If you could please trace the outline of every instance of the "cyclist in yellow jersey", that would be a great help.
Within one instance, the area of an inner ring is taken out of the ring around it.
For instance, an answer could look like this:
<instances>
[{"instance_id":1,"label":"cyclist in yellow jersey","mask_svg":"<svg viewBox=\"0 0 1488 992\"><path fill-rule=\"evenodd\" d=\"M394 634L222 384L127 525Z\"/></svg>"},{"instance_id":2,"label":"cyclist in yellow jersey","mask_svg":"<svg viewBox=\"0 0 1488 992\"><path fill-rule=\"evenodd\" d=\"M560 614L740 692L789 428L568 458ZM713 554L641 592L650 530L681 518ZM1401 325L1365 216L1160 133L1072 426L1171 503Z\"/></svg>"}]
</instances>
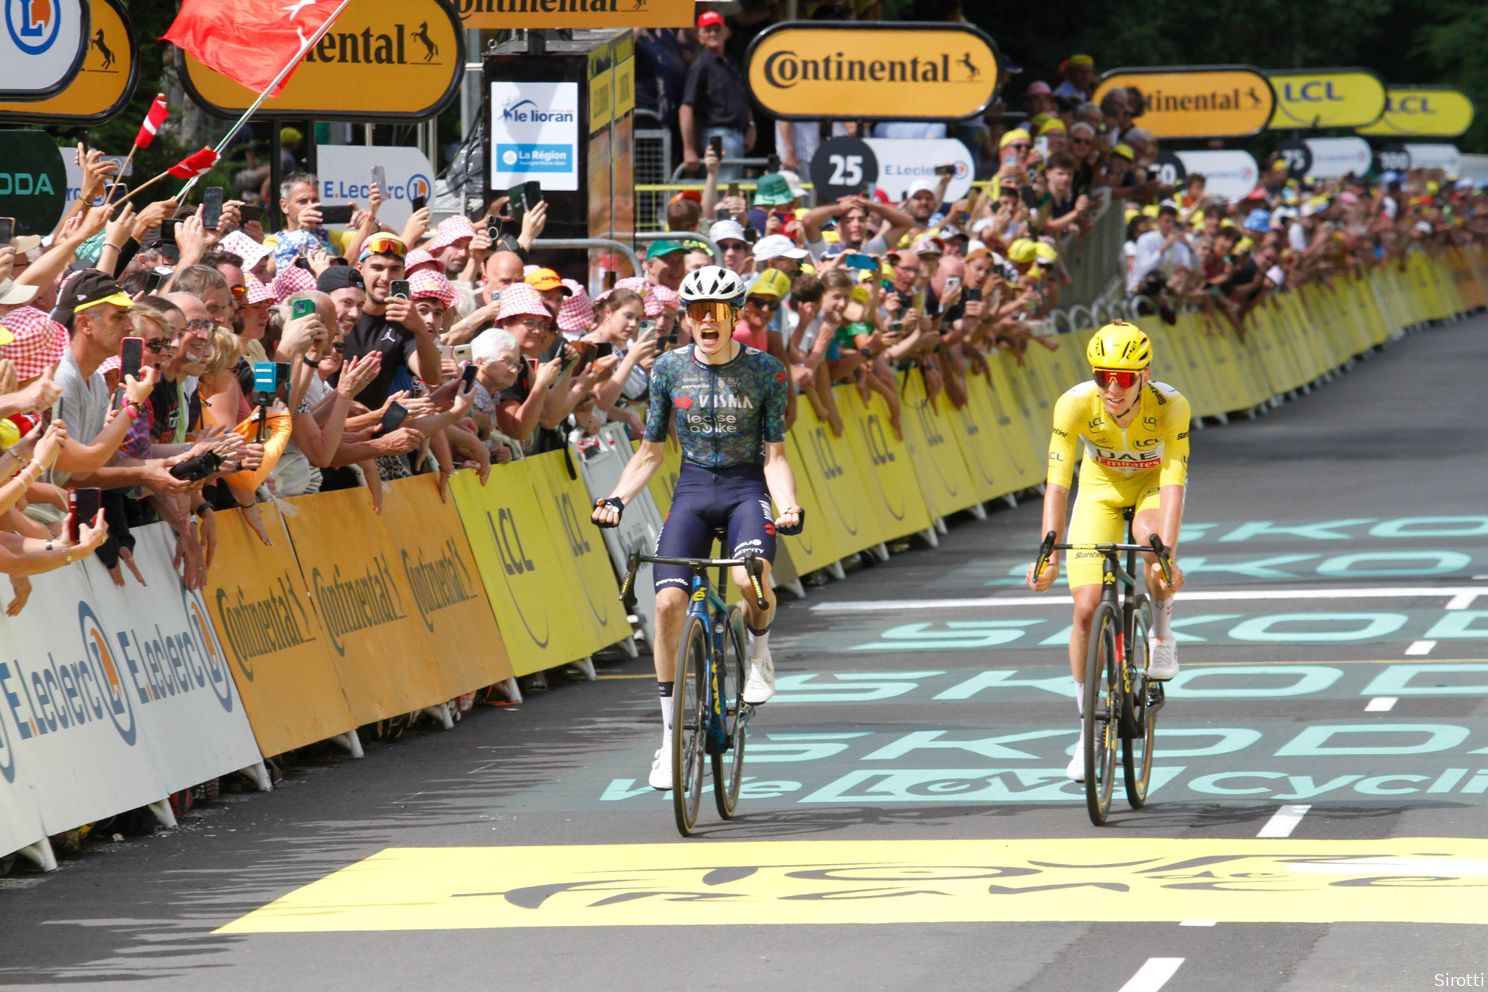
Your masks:
<instances>
[{"instance_id":1,"label":"cyclist in yellow jersey","mask_svg":"<svg viewBox=\"0 0 1488 992\"><path fill-rule=\"evenodd\" d=\"M1159 535L1172 557L1172 583L1164 583L1154 557L1146 554L1148 590L1154 602L1148 678L1169 680L1179 671L1171 625L1173 596L1185 582L1175 557L1184 506L1189 446L1190 406L1174 387L1150 379L1151 342L1134 324L1120 321L1103 326L1092 338L1087 349L1094 380L1071 387L1056 403L1048 459L1048 471L1040 536L1049 531L1063 534L1078 441L1085 450L1073 515L1065 543L1119 543L1125 539L1124 507L1136 507L1132 526L1135 543L1146 544L1151 534ZM1082 706L1084 667L1092 620L1101 596L1102 556L1095 552L1072 552L1068 579L1074 602L1073 627L1068 654L1076 685L1077 710ZM1058 574L1057 552L1040 575L1031 564L1026 577L1028 586L1039 593L1050 589ZM1081 741L1067 770L1072 780L1084 780L1083 745Z\"/></svg>"}]
</instances>

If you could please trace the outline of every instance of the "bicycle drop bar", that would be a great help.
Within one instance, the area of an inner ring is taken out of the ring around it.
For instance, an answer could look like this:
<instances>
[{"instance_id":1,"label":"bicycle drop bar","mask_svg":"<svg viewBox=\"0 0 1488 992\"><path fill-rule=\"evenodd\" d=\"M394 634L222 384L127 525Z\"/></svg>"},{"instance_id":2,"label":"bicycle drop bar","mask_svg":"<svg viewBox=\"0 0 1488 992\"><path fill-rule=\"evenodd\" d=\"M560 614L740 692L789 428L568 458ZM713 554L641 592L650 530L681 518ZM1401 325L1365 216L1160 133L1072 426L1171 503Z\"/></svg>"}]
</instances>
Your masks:
<instances>
[{"instance_id":1,"label":"bicycle drop bar","mask_svg":"<svg viewBox=\"0 0 1488 992\"><path fill-rule=\"evenodd\" d=\"M627 610L633 609L635 603L634 586L637 569L641 563L647 563L679 566L698 571L719 567L733 567L742 565L746 568L755 594L757 608L768 609L768 602L764 595L761 583L764 562L758 555L739 559L674 558L639 554L634 552L629 556L627 573L620 597Z\"/></svg>"}]
</instances>

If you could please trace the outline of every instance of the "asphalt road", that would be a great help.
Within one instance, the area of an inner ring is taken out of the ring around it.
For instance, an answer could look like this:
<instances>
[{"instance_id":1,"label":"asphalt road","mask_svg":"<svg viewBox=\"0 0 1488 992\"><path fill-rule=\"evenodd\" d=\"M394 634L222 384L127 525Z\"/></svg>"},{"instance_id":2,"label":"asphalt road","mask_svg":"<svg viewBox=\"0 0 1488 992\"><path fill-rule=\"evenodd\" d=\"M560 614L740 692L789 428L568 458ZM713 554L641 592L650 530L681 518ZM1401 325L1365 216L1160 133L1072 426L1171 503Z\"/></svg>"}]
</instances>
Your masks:
<instances>
[{"instance_id":1,"label":"asphalt road","mask_svg":"<svg viewBox=\"0 0 1488 992\"><path fill-rule=\"evenodd\" d=\"M1482 432L1488 320L1482 317L1415 335L1268 415L1196 433L1182 558L1191 583L1177 610L1183 668L1162 714L1151 804L1132 812L1118 793L1109 825L1091 826L1080 789L1062 778L1076 729L1063 644L1068 608L1058 591L1036 599L1016 584L1038 535L1037 502L954 520L938 551L916 547L785 606L774 637L781 692L753 721L742 815L725 824L705 805L700 837L678 838L666 799L643 786L659 727L648 660L601 662L598 683L560 680L519 707L477 709L451 732L419 729L354 761L325 750L289 767L273 794L233 793L190 814L179 831L91 846L50 876L19 868L0 884L0 986L181 989L740 988L1058 990L1399 990L1482 986L1488 967L1488 759L1488 524Z\"/></svg>"}]
</instances>

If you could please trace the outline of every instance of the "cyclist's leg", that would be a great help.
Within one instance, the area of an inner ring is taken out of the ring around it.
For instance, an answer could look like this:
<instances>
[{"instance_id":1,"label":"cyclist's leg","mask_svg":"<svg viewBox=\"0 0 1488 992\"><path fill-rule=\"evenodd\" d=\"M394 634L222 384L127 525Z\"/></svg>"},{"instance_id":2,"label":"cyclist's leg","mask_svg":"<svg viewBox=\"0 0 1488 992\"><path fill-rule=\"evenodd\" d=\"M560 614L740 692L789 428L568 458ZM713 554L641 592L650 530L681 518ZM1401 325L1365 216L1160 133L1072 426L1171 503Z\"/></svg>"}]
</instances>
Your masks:
<instances>
[{"instance_id":1,"label":"cyclist's leg","mask_svg":"<svg viewBox=\"0 0 1488 992\"><path fill-rule=\"evenodd\" d=\"M1066 541L1073 544L1114 543L1125 539L1125 530L1122 509L1130 504L1121 488L1104 479L1091 477L1082 472ZM1070 667L1077 686L1077 706L1083 697L1081 690L1092 619L1100 601L1103 556L1093 551L1071 551L1066 572L1074 604L1069 654Z\"/></svg>"},{"instance_id":2,"label":"cyclist's leg","mask_svg":"<svg viewBox=\"0 0 1488 992\"><path fill-rule=\"evenodd\" d=\"M1165 595L1155 555L1148 553L1143 556L1147 570L1147 587L1153 603L1152 642L1149 651L1149 676L1162 681L1171 678L1178 672L1175 639L1171 629L1174 599L1171 593ZM1153 479L1145 486L1136 503L1137 510L1132 523L1133 540L1137 543L1146 545L1151 535L1160 533L1161 520L1160 489L1157 480Z\"/></svg>"},{"instance_id":3,"label":"cyclist's leg","mask_svg":"<svg viewBox=\"0 0 1488 992\"><path fill-rule=\"evenodd\" d=\"M774 692L774 670L768 644L768 635L775 616L776 599L771 582L771 565L776 549L776 536L770 504L762 475L744 478L732 490L727 531L728 548L734 558L758 557L763 559L761 589L767 606L761 610L756 604L747 570L741 566L732 569L732 579L745 594L743 604L748 638L745 701L757 705L767 701Z\"/></svg>"}]
</instances>

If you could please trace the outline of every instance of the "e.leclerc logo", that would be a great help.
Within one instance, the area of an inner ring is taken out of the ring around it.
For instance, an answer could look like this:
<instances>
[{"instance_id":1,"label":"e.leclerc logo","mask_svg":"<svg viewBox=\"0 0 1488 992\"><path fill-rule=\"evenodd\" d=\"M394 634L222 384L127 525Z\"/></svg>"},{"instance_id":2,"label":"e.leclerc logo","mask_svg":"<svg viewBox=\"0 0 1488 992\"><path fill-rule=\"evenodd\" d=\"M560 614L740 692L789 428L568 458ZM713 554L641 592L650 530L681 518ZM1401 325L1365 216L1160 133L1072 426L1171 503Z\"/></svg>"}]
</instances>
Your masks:
<instances>
[{"instance_id":1,"label":"e.leclerc logo","mask_svg":"<svg viewBox=\"0 0 1488 992\"><path fill-rule=\"evenodd\" d=\"M406 184L406 199L410 201L420 197L427 199L431 197L432 186L428 178L421 174L414 174Z\"/></svg>"},{"instance_id":2,"label":"e.leclerc logo","mask_svg":"<svg viewBox=\"0 0 1488 992\"><path fill-rule=\"evenodd\" d=\"M11 38L20 50L29 55L43 55L54 45L59 33L62 17L55 0L6 0L6 25Z\"/></svg>"}]
</instances>

